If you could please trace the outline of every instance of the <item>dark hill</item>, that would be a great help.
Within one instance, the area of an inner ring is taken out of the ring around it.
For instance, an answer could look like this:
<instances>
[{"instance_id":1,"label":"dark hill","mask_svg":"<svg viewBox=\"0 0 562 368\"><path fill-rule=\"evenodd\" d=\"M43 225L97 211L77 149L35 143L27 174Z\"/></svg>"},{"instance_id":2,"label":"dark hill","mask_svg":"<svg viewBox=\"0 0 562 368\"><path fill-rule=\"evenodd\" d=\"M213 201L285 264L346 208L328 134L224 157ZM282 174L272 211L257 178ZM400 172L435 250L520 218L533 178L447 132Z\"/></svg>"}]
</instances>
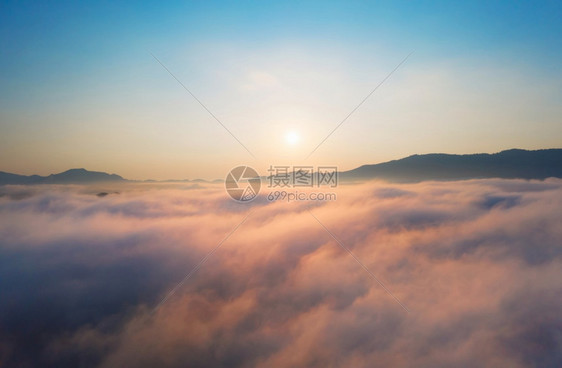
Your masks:
<instances>
[{"instance_id":1,"label":"dark hill","mask_svg":"<svg viewBox=\"0 0 562 368\"><path fill-rule=\"evenodd\" d=\"M52 174L48 176L41 176L35 175L27 176L8 173L4 172L0 172L0 185L5 184L83 184L109 182L118 182L127 181L120 176L115 174L109 174L102 172L96 172L83 169L73 169L57 174Z\"/></svg>"},{"instance_id":2,"label":"dark hill","mask_svg":"<svg viewBox=\"0 0 562 368\"><path fill-rule=\"evenodd\" d=\"M397 182L416 182L428 180L459 180L485 178L503 178L544 179L550 177L562 178L562 149L547 149L530 151L518 149L512 149L493 154L469 154L465 155L439 154L414 155L401 159L373 165L364 165L352 170L339 173L340 180L347 181L379 179ZM90 171L83 169L72 169L61 173L44 176L33 175L29 176L0 172L0 185L9 184L83 184L109 182L130 182L118 175Z\"/></svg>"},{"instance_id":3,"label":"dark hill","mask_svg":"<svg viewBox=\"0 0 562 368\"><path fill-rule=\"evenodd\" d=\"M436 154L414 155L398 160L372 165L365 165L349 171L340 173L340 179L349 180L381 179L400 182L414 182L428 180L457 180L483 178L505 178L544 179L550 177L562 178L562 149L548 149L531 151L518 149L512 149L493 154L470 154L466 155Z\"/></svg>"}]
</instances>

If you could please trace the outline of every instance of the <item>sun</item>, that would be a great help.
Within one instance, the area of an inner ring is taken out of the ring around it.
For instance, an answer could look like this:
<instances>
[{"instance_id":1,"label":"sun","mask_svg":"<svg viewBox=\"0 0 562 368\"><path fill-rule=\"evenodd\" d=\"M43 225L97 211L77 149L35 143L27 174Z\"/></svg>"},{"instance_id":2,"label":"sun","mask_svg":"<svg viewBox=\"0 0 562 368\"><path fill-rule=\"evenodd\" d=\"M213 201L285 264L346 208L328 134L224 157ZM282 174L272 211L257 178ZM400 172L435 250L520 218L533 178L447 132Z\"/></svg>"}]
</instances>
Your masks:
<instances>
[{"instance_id":1,"label":"sun","mask_svg":"<svg viewBox=\"0 0 562 368\"><path fill-rule=\"evenodd\" d=\"M288 131L285 136L286 142L290 145L295 145L299 142L300 138L299 134L295 131Z\"/></svg>"}]
</instances>

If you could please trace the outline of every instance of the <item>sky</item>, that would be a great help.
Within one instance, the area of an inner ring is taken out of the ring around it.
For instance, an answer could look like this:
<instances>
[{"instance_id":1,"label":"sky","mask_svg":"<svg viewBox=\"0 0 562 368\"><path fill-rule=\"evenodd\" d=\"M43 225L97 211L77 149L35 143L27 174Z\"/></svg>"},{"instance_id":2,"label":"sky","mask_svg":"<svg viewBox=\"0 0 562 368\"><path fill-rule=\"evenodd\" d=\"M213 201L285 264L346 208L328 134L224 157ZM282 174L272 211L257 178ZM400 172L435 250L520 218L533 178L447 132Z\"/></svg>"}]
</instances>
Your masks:
<instances>
[{"instance_id":1,"label":"sky","mask_svg":"<svg viewBox=\"0 0 562 368\"><path fill-rule=\"evenodd\" d=\"M558 148L562 139L562 36L562 5L556 1L530 2L358 2L166 2L43 2L1 1L0 12L0 170L23 174L49 174L77 168L117 173L129 179L223 178L229 169L244 163L263 171L270 165L289 164L336 165L343 170L420 153L440 152L453 153L495 152L511 148ZM307 159L308 154L412 51L408 60L335 132ZM151 56L151 52L253 153L253 157Z\"/></svg>"}]
</instances>

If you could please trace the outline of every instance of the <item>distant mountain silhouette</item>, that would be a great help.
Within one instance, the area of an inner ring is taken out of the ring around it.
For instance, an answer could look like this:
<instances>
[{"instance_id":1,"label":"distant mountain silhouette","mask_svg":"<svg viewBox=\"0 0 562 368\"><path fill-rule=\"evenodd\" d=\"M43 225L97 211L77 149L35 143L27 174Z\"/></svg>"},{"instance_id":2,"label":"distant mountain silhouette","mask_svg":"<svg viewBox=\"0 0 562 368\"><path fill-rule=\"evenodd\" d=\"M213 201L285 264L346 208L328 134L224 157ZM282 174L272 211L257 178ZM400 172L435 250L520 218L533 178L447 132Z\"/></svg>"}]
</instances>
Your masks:
<instances>
[{"instance_id":1,"label":"distant mountain silhouette","mask_svg":"<svg viewBox=\"0 0 562 368\"><path fill-rule=\"evenodd\" d=\"M48 176L41 176L35 175L27 176L8 173L4 172L0 172L0 185L7 184L82 184L108 182L116 182L127 181L120 176L115 174L109 174L102 172L96 172L83 169L73 169L57 174L52 174Z\"/></svg>"},{"instance_id":2,"label":"distant mountain silhouette","mask_svg":"<svg viewBox=\"0 0 562 368\"><path fill-rule=\"evenodd\" d=\"M465 155L439 154L414 155L401 159L373 165L365 165L339 174L340 179L345 181L354 180L380 179L398 182L416 182L428 180L458 180L484 178L505 178L544 179L550 177L562 178L562 149L547 149L530 151L518 149L512 149L493 154L469 154Z\"/></svg>"},{"instance_id":3,"label":"distant mountain silhouette","mask_svg":"<svg viewBox=\"0 0 562 368\"><path fill-rule=\"evenodd\" d=\"M396 182L416 182L430 180L439 180L443 181L485 178L501 178L542 179L550 177L562 178L562 149L525 150L517 149L512 149L493 154L469 154L465 155L439 154L414 155L401 159L378 164L364 165L352 170L339 173L340 181L350 181L378 179ZM44 176L33 175L29 176L0 172L0 185L13 184L83 184L109 182L131 182L118 175L90 171L83 169L72 169L61 173ZM193 180L169 180L169 182L211 182L199 179ZM223 182L221 178L212 182ZM269 180L266 176L261 180ZM144 182L158 182L150 180Z\"/></svg>"}]
</instances>

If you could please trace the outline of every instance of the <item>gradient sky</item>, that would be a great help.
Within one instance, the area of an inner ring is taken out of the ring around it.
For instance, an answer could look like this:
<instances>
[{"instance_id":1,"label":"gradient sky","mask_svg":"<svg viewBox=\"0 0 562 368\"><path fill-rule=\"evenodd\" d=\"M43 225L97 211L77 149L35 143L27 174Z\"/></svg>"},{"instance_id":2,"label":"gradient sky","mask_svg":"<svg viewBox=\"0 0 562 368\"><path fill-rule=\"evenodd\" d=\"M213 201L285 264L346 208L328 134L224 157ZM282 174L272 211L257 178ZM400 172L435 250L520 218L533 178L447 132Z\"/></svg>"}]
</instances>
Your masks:
<instances>
[{"instance_id":1,"label":"gradient sky","mask_svg":"<svg viewBox=\"0 0 562 368\"><path fill-rule=\"evenodd\" d=\"M117 173L130 179L223 178L227 170L244 162L263 170L271 164L336 164L342 170L419 153L439 152L458 153L493 152L514 147L531 149L561 147L562 138L562 5L558 2L381 2L284 2L272 5L261 2L171 2L164 6L159 2L97 2L87 3L0 2L0 171L44 175L77 167ZM414 54L308 161L303 158L412 50ZM151 51L259 158L255 160L150 56ZM295 130L301 138L295 146L286 143L285 134Z\"/></svg>"}]
</instances>

